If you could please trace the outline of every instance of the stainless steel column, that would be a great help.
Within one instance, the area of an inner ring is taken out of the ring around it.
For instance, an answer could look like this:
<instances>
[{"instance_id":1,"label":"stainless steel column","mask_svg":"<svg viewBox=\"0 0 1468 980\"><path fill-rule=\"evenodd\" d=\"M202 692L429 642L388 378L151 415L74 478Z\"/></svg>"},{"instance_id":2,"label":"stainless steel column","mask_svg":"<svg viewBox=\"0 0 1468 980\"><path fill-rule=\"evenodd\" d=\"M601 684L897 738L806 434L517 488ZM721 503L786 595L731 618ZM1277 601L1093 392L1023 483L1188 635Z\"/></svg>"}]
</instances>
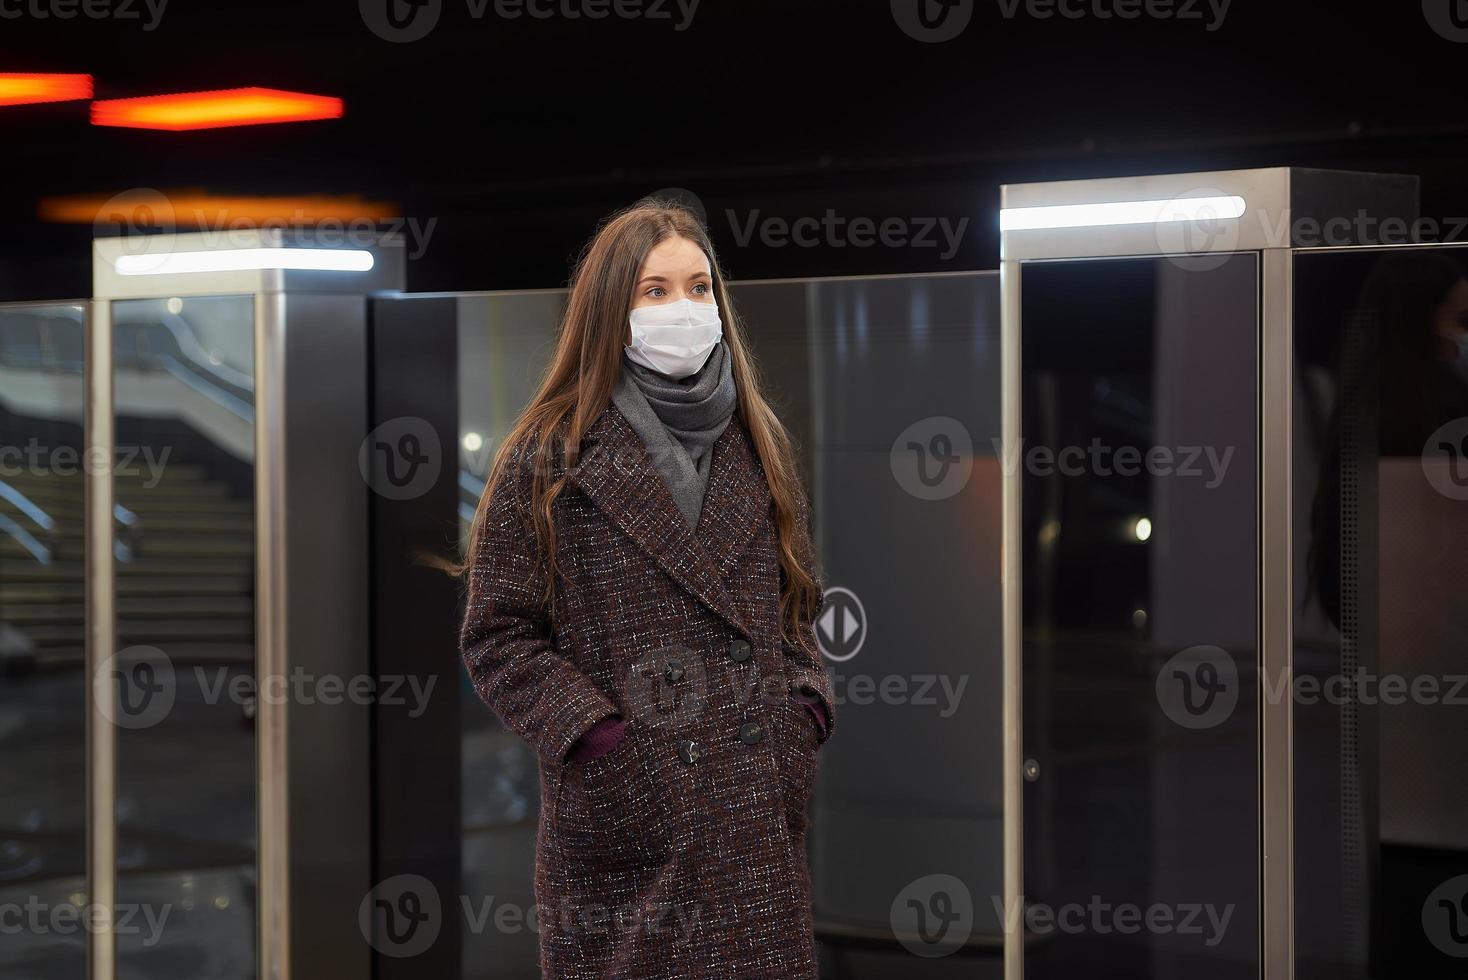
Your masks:
<instances>
[{"instance_id":1,"label":"stainless steel column","mask_svg":"<svg viewBox=\"0 0 1468 980\"><path fill-rule=\"evenodd\" d=\"M116 731L110 706L117 693L110 662L116 648L113 536L113 421L112 322L108 304L91 303L85 316L84 380L85 564L86 683L89 694L86 719L87 820L87 904L99 911L96 930L88 935L88 980L114 980L116 967L116 942L113 926L116 886Z\"/></svg>"}]
</instances>

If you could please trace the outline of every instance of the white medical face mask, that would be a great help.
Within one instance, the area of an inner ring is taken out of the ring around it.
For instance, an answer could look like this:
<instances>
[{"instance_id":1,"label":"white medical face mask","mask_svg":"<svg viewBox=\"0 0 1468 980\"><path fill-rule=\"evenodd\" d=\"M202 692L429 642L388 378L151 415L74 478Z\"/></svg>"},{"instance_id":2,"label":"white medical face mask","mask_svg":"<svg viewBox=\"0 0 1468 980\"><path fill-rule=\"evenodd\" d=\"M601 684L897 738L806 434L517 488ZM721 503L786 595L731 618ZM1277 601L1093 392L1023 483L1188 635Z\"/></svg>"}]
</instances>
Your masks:
<instances>
[{"instance_id":1,"label":"white medical face mask","mask_svg":"<svg viewBox=\"0 0 1468 980\"><path fill-rule=\"evenodd\" d=\"M704 366L722 335L722 326L717 303L698 303L685 299L674 302L632 309L629 317L632 343L624 348L630 360L675 380L694 375Z\"/></svg>"}]
</instances>

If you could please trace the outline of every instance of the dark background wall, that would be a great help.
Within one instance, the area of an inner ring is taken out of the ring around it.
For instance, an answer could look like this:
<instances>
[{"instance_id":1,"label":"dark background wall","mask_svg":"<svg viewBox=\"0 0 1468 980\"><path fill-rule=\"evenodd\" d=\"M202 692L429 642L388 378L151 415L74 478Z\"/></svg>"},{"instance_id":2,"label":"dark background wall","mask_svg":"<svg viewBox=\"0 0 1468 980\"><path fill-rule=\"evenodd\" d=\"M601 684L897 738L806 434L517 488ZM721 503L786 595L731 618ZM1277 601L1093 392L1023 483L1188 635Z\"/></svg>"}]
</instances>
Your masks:
<instances>
[{"instance_id":1,"label":"dark background wall","mask_svg":"<svg viewBox=\"0 0 1468 980\"><path fill-rule=\"evenodd\" d=\"M561 285L576 251L599 217L651 190L683 186L702 200L729 273L740 278L989 268L997 263L996 190L1001 182L1282 164L1401 171L1422 175L1424 215L1468 215L1468 120L1460 86L1468 39L1448 18L1450 0L1349 5L1261 0L1135 4L1136 19L1108 16L1130 0L1070 0L1070 18L1039 2L957 0L972 18L955 40L924 44L904 31L895 12L916 0L701 0L689 21L673 0L620 0L645 11L657 3L667 18L566 16L597 0L538 0L551 18L503 17L477 0L331 0L292 4L169 0L158 17L139 0L90 0L112 16L55 16L64 0L0 1L0 71L90 71L102 98L258 84L344 97L342 120L188 133L128 131L88 126L85 103L0 109L1 298L80 296L89 292L88 226L39 222L36 202L47 196L196 188L219 194L351 194L390 202L419 228L408 280L412 290L513 288ZM740 236L749 223L827 214L844 219L968 222L956 244L857 247L826 234L813 247ZM389 2L437 23L421 40L395 44L373 32Z\"/></svg>"}]
</instances>

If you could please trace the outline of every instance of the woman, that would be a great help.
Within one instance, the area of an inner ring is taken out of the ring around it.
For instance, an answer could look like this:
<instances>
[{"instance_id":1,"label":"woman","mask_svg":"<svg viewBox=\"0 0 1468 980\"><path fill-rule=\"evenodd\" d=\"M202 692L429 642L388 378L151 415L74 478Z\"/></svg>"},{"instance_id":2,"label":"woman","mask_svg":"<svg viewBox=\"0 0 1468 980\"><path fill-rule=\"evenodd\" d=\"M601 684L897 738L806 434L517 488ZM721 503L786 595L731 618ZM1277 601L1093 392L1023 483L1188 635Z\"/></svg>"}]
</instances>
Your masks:
<instances>
[{"instance_id":1,"label":"woman","mask_svg":"<svg viewBox=\"0 0 1468 980\"><path fill-rule=\"evenodd\" d=\"M763 397L708 236L689 211L645 202L611 218L590 242L577 265L557 347L544 380L496 459L471 535L468 610L462 633L462 652L477 690L507 726L529 741L540 758L542 797L535 872L542 969L547 978L786 978L816 976L806 839L806 812L818 747L833 731L833 697L811 630L822 601L808 531L808 510L792 459L790 439Z\"/></svg>"}]
</instances>

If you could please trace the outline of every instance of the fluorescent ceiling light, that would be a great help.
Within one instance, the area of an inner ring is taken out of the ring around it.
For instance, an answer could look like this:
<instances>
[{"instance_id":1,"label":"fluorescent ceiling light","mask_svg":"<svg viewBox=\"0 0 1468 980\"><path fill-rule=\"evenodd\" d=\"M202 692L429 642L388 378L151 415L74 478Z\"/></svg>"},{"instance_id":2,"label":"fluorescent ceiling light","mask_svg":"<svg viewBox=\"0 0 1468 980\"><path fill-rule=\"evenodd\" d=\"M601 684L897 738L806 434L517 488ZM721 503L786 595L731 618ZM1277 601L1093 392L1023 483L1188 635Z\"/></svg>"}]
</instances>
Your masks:
<instances>
[{"instance_id":1,"label":"fluorescent ceiling light","mask_svg":"<svg viewBox=\"0 0 1468 980\"><path fill-rule=\"evenodd\" d=\"M238 89L158 95L124 99L100 100L92 103L91 120L93 125L177 131L198 130L224 127L341 118L344 104L340 98L256 87Z\"/></svg>"},{"instance_id":2,"label":"fluorescent ceiling light","mask_svg":"<svg viewBox=\"0 0 1468 980\"><path fill-rule=\"evenodd\" d=\"M89 74L0 73L0 106L23 105L87 99L93 96L93 80Z\"/></svg>"},{"instance_id":3,"label":"fluorescent ceiling light","mask_svg":"<svg viewBox=\"0 0 1468 980\"><path fill-rule=\"evenodd\" d=\"M240 248L214 251L140 254L118 256L113 266L119 275L155 275L266 270L290 270L364 272L373 268L374 260L372 252L364 250L321 248Z\"/></svg>"},{"instance_id":4,"label":"fluorescent ceiling light","mask_svg":"<svg viewBox=\"0 0 1468 980\"><path fill-rule=\"evenodd\" d=\"M1222 196L1029 207L1000 209L1000 231L1031 230L1187 221L1209 221L1237 218L1244 213L1246 205L1242 196Z\"/></svg>"}]
</instances>

